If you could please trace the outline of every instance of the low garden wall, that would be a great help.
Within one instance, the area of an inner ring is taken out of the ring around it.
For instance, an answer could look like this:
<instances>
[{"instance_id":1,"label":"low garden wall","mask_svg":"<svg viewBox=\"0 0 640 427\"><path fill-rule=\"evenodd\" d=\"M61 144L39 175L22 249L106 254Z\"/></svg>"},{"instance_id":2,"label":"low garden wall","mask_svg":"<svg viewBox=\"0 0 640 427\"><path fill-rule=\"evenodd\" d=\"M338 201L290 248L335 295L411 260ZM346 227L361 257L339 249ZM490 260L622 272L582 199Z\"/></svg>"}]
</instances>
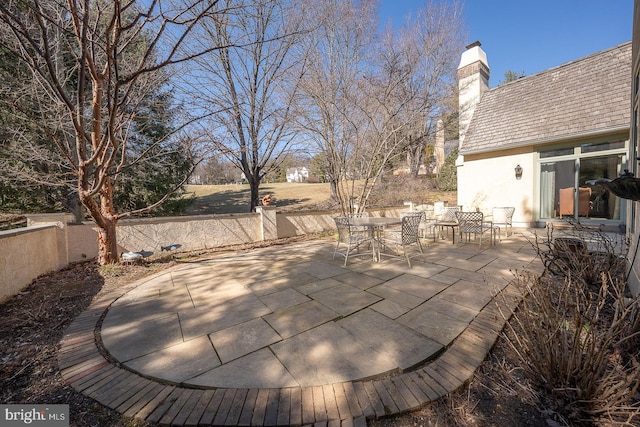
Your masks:
<instances>
[{"instance_id":1,"label":"low garden wall","mask_svg":"<svg viewBox=\"0 0 640 427\"><path fill-rule=\"evenodd\" d=\"M13 295L18 293L36 277L46 272L62 268L67 264L65 255L61 253L59 244L61 239L62 230L55 225L41 225L32 227L5 231L0 231L0 302Z\"/></svg>"},{"instance_id":2,"label":"low garden wall","mask_svg":"<svg viewBox=\"0 0 640 427\"><path fill-rule=\"evenodd\" d=\"M256 213L131 219L119 221L117 228L117 239L120 253L142 251L161 252L161 248L172 245L180 245L179 251L192 251L319 233L335 229L334 217L336 212L328 211L277 212L276 207L259 207ZM97 235L92 222L73 223L73 216L64 214L28 214L27 227L15 230L0 231L0 302L23 290L32 280L42 274L60 269L69 264L97 257ZM387 208L383 213L388 216L398 216L400 211L407 208ZM380 211L369 211L372 216L380 216Z\"/></svg>"}]
</instances>

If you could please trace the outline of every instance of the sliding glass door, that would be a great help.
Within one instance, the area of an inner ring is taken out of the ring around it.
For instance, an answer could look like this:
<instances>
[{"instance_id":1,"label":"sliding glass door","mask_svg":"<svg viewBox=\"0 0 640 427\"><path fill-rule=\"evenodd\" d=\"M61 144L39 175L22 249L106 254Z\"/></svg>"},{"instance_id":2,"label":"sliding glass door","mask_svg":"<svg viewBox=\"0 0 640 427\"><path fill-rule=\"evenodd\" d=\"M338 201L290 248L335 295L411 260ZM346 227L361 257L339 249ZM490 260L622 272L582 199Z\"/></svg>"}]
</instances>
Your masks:
<instances>
[{"instance_id":1,"label":"sliding glass door","mask_svg":"<svg viewBox=\"0 0 640 427\"><path fill-rule=\"evenodd\" d=\"M564 160L566 161L546 162L541 164L540 180L541 186L541 217L546 218L552 218L560 216L560 196L566 194L566 189L570 188L573 197L573 189L575 185L575 175L574 171L575 165L575 160Z\"/></svg>"},{"instance_id":2,"label":"sliding glass door","mask_svg":"<svg viewBox=\"0 0 640 427\"><path fill-rule=\"evenodd\" d=\"M587 158L580 160L579 180L582 184L589 180L603 178L614 179L620 175L622 160L622 155L614 156ZM594 218L611 219L620 219L620 199L607 190L603 185L599 184L591 186L590 203L590 217Z\"/></svg>"},{"instance_id":3,"label":"sliding glass door","mask_svg":"<svg viewBox=\"0 0 640 427\"><path fill-rule=\"evenodd\" d=\"M626 142L615 143L584 144L580 146L540 152L539 175L540 191L539 200L540 218L544 219L573 217L578 218L606 220L621 220L622 201L610 192L602 185L589 185L586 181L601 179L614 179L619 176L622 171L626 157L624 153Z\"/></svg>"}]
</instances>

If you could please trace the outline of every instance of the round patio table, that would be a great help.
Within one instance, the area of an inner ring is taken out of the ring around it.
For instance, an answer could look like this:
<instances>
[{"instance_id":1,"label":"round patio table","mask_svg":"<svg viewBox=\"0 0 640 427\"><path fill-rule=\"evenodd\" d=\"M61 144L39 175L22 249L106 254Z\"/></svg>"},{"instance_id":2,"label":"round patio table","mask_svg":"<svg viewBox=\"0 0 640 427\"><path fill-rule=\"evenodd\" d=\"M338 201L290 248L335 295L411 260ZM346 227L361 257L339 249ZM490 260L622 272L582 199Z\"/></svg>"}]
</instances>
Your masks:
<instances>
[{"instance_id":1,"label":"round patio table","mask_svg":"<svg viewBox=\"0 0 640 427\"><path fill-rule=\"evenodd\" d=\"M439 230L443 227L447 227L451 228L452 232L452 243L455 244L455 228L459 226L458 222L454 221L437 221L435 224L436 227L441 227L437 230ZM445 238L441 236L440 236L443 240ZM440 235L440 231L438 231L439 236Z\"/></svg>"}]
</instances>

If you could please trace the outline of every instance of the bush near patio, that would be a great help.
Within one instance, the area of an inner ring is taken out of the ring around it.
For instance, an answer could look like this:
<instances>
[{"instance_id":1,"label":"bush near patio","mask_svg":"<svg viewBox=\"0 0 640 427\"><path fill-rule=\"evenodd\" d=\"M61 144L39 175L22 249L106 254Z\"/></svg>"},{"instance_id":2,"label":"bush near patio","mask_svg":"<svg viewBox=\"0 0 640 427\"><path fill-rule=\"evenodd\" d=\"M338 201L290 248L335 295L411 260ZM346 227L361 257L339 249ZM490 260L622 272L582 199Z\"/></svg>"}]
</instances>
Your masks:
<instances>
[{"instance_id":1,"label":"bush near patio","mask_svg":"<svg viewBox=\"0 0 640 427\"><path fill-rule=\"evenodd\" d=\"M546 266L554 265L559 268L545 271L542 276L526 273L516 274L515 283L525 297L505 332L508 342L534 380L542 406L553 412L561 425L635 425L640 419L640 396L637 391L640 384L640 300L631 298L626 286L624 252L628 245L615 236L574 224L571 234L578 240L592 242L591 250L561 252L562 264L554 264L559 254L554 249L554 232L549 232L546 238L534 241L538 255Z\"/></svg>"}]
</instances>

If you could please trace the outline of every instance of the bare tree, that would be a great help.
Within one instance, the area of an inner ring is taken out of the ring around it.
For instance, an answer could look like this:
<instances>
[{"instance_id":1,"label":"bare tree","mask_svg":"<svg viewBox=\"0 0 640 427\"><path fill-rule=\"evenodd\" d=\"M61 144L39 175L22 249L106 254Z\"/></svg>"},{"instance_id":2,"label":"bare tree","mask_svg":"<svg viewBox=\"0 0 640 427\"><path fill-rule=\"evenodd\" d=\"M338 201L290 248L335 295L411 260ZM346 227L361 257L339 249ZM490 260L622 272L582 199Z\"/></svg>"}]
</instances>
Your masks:
<instances>
[{"instance_id":1,"label":"bare tree","mask_svg":"<svg viewBox=\"0 0 640 427\"><path fill-rule=\"evenodd\" d=\"M359 129L364 126L360 121L364 119L358 106L363 99L361 88L365 83L363 73L366 68L367 53L374 40L375 31L370 31L377 26L375 1L364 1L357 5L344 0L325 0L321 1L308 1L304 10L307 21L315 21L317 25L300 46L301 56L309 58L297 100L298 123L304 133L314 144L319 155L315 157L324 161L322 169L331 187L332 198L338 200L345 211L353 210L352 196L356 190L355 180L364 174L360 162Z\"/></svg>"},{"instance_id":2,"label":"bare tree","mask_svg":"<svg viewBox=\"0 0 640 427\"><path fill-rule=\"evenodd\" d=\"M157 87L158 80L167 76L161 71L218 48L213 44L199 51L185 54L181 48L189 41L197 22L225 12L216 7L217 1L204 2L193 0L175 1L71 0L61 1L34 0L27 2L4 1L0 5L1 47L27 68L46 95L49 108L60 122L59 129L67 138L55 138L56 150L75 180L78 197L98 229L99 263L103 264L117 262L116 224L118 220L129 215L150 211L168 198L171 191L151 205L128 212L117 212L114 206L114 190L121 167L138 161L154 151L150 149L135 154L127 163L130 145L128 139L140 104L152 87Z\"/></svg>"},{"instance_id":3,"label":"bare tree","mask_svg":"<svg viewBox=\"0 0 640 427\"><path fill-rule=\"evenodd\" d=\"M422 80L423 102L418 120L411 126L410 133L411 140L407 149L410 171L415 177L423 160L423 155L428 144L433 144L438 120L443 120L448 123L451 116L457 113L457 98L455 74L460 52L466 38L463 24L462 5L458 2L429 2L421 7L414 18L409 18L402 32L402 38L406 39L421 60L414 73L414 78Z\"/></svg>"},{"instance_id":4,"label":"bare tree","mask_svg":"<svg viewBox=\"0 0 640 427\"><path fill-rule=\"evenodd\" d=\"M291 73L293 57L290 53L301 31L301 22L294 8L296 2L285 0L220 0L227 10L241 10L241 13L228 13L211 20L200 22L201 42L206 45L216 45L222 47L199 58L196 66L186 75L192 86L192 96L196 104L209 115L209 120L205 121L203 131L214 148L241 170L249 184L251 192L249 210L254 211L259 202L259 190L262 179L279 165L295 147L295 131L292 126L291 102L297 89L299 74Z\"/></svg>"},{"instance_id":5,"label":"bare tree","mask_svg":"<svg viewBox=\"0 0 640 427\"><path fill-rule=\"evenodd\" d=\"M334 197L338 199L344 212L364 209L372 190L382 175L388 171L394 159L409 157L416 173L429 137L453 84L460 28L460 9L457 3L451 5L429 2L421 11L416 21L409 21L398 35L388 27L381 35L371 29L378 28L375 1L352 2L341 0L315 1L309 8L320 23L311 37L307 38L307 51L310 57L299 100L300 122L303 129L316 143L326 162ZM455 41L449 42L447 36L455 37Z\"/></svg>"}]
</instances>

